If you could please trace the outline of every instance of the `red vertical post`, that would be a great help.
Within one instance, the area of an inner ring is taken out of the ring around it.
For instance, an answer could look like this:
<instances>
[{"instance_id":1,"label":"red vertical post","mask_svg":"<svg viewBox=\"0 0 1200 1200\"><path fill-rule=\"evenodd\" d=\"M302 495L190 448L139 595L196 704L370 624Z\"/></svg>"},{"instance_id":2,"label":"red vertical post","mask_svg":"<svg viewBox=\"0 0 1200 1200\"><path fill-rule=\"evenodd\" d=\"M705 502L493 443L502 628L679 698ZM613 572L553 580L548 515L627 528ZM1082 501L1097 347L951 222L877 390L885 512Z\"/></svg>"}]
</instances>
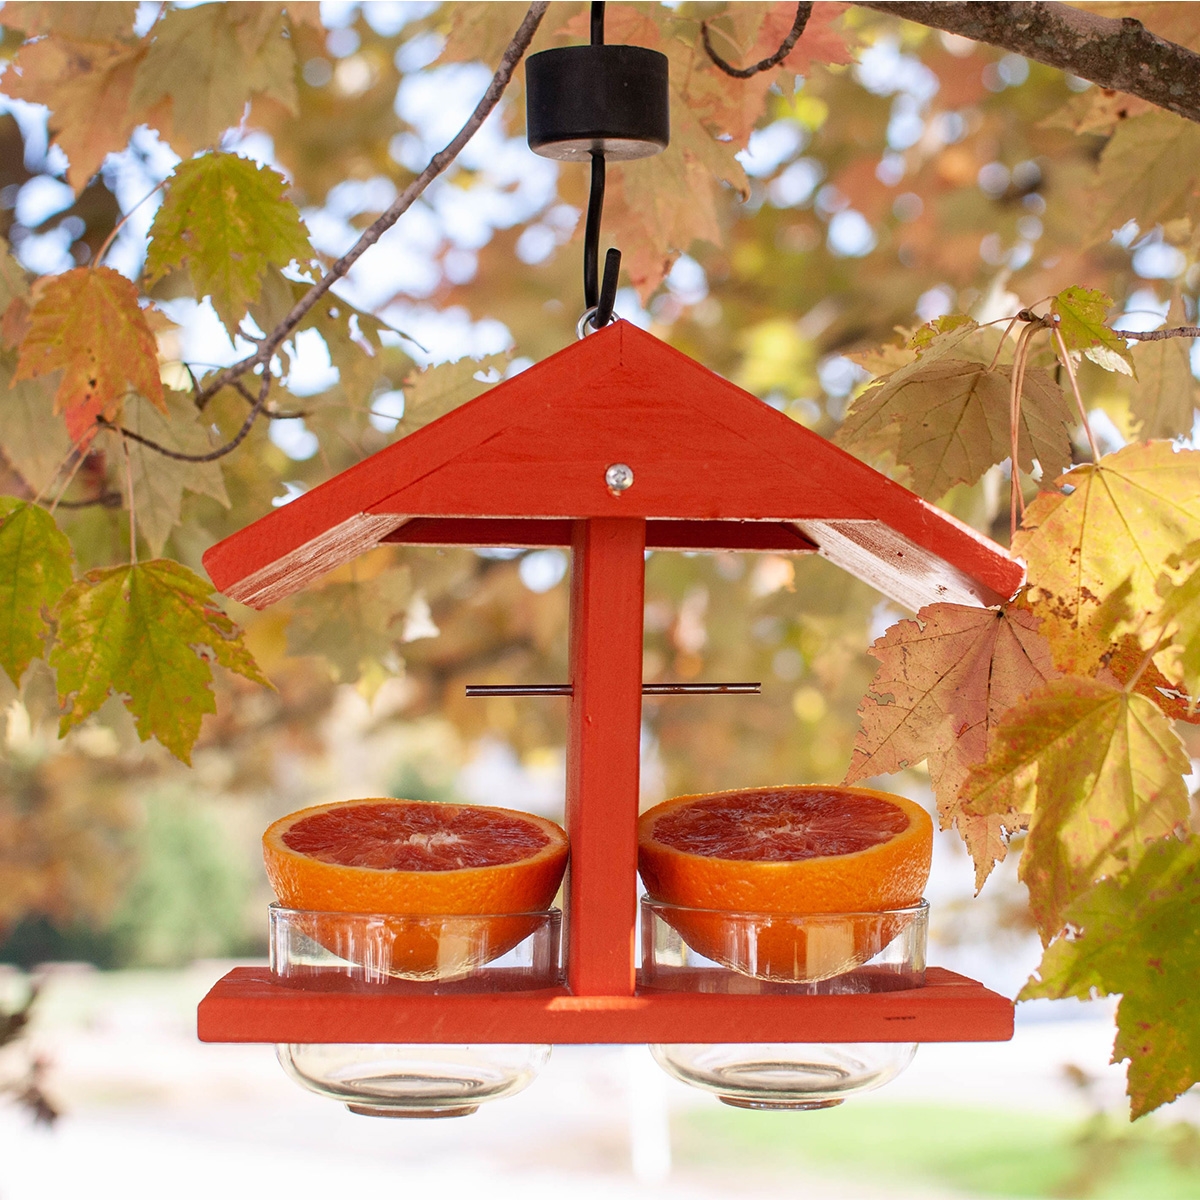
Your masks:
<instances>
[{"instance_id":1,"label":"red vertical post","mask_svg":"<svg viewBox=\"0 0 1200 1200\"><path fill-rule=\"evenodd\" d=\"M572 549L570 660L572 691L567 757L566 819L572 848L568 887L567 982L574 994L629 995L635 984L636 868L642 686L645 520L628 518L599 518L574 522Z\"/></svg>"}]
</instances>

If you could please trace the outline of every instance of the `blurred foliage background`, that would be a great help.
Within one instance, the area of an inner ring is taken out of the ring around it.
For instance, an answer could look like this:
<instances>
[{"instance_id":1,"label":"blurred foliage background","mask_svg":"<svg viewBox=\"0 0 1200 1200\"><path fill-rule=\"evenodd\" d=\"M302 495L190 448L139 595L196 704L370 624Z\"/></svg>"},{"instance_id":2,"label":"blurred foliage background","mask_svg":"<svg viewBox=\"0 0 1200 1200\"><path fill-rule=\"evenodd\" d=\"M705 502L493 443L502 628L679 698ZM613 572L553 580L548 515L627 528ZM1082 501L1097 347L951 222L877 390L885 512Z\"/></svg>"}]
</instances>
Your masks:
<instances>
[{"instance_id":1,"label":"blurred foliage background","mask_svg":"<svg viewBox=\"0 0 1200 1200\"><path fill-rule=\"evenodd\" d=\"M1106 289L1135 329L1157 325L1173 297L1193 321L1200 270L1190 223L1130 227L1089 247L1080 234L1102 148L1122 116L1097 117L1095 88L1025 59L857 8L821 4L795 58L748 99L725 79L709 126L680 122L671 156L615 168L603 238L628 254L616 310L819 433L833 435L853 395L905 331L953 310L991 321L1076 283ZM380 550L262 614L230 604L275 692L223 673L189 771L136 732L117 700L59 741L58 706L47 670L35 661L18 689L0 677L0 959L27 966L51 958L83 958L105 966L180 964L194 958L263 952L265 888L255 841L269 820L308 803L369 794L488 801L560 814L565 710L557 700L465 700L463 684L560 681L566 672L567 557L560 551ZM473 144L341 286L341 295L386 324L373 357L331 327L304 331L291 346L287 383L298 418L259 424L219 471L230 504L181 482L181 518L168 532L165 553L195 568L210 544L402 435L421 383L413 368L464 358L458 379L479 388L569 344L582 306L580 261L586 170L536 159L525 146L519 80ZM866 646L899 615L869 588L814 557L654 554L647 565L646 680L762 679L762 697L665 699L645 705L643 799L737 785L839 780L847 767L859 701L875 668ZM318 252L340 254L461 123L524 11L521 4L329 3L293 24L297 112L259 97L220 145L285 172ZM140 203L179 159L165 139L145 125L77 192L41 105L11 99L0 116L0 231L27 272L47 276L90 261L126 213L108 262L136 277L157 198ZM98 442L57 510L82 568L121 560L125 530L119 457ZM792 5L610 5L610 41L655 30L677 57L706 18L730 54L750 59L765 10L791 18ZM249 344L232 344L210 309L167 278L152 294L177 325L159 339L164 358L198 368L230 361ZM947 902L941 937L988 945L1028 931L1021 895L1007 870L974 907ZM11 407L0 415L4 491L28 491L63 455L49 432L20 424ZM997 540L1007 541L1007 481L996 467L977 486L952 490L942 505ZM1085 383L1106 449L1133 435L1127 381L1095 371ZM1176 41L1200 42L1199 6L1143 5L1138 14ZM555 3L533 49L579 38L584 5ZM679 184L688 162L720 152L727 181L712 175L702 194ZM0 11L10 60L36 23L26 4ZM226 391L209 408L222 440L243 421L245 402ZM922 768L889 785L925 795Z\"/></svg>"}]
</instances>

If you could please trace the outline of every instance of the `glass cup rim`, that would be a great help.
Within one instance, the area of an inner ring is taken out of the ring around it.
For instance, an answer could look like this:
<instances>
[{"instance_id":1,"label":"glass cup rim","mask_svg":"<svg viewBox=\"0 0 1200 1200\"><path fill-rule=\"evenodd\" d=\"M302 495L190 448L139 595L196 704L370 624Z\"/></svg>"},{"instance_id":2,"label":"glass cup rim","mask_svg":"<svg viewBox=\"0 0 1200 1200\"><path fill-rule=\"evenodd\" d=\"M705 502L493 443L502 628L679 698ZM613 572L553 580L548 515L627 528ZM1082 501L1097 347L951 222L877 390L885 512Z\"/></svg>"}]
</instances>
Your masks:
<instances>
[{"instance_id":1,"label":"glass cup rim","mask_svg":"<svg viewBox=\"0 0 1200 1200\"><path fill-rule=\"evenodd\" d=\"M658 900L645 893L640 898L640 904L651 910L661 909L680 913L697 914L734 919L816 921L843 921L849 918L923 916L928 915L929 903L924 897L914 905L891 909L836 912L822 912L808 913L785 911L761 911L699 908Z\"/></svg>"},{"instance_id":2,"label":"glass cup rim","mask_svg":"<svg viewBox=\"0 0 1200 1200\"><path fill-rule=\"evenodd\" d=\"M272 918L317 917L344 920L350 918L370 920L432 921L509 919L516 918L553 920L562 916L562 910L555 906L540 910L523 910L507 912L461 913L387 913L334 910L308 910L291 908L277 901L269 903L269 912Z\"/></svg>"}]
</instances>

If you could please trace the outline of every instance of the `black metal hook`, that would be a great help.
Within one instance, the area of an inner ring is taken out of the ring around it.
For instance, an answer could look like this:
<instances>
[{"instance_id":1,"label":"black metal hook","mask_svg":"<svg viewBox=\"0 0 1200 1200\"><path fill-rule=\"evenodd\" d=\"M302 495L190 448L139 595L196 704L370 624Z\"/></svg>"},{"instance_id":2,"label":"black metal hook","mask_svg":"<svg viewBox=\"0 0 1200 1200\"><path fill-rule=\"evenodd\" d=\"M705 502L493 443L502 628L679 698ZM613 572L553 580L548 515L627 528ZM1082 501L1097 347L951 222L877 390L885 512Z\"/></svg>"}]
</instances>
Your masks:
<instances>
[{"instance_id":1,"label":"black metal hook","mask_svg":"<svg viewBox=\"0 0 1200 1200\"><path fill-rule=\"evenodd\" d=\"M591 153L591 181L584 242L584 279L585 309L594 311L589 323L593 329L600 329L612 320L621 253L613 248L607 252L602 283L599 278L599 244L606 180L606 164L603 151L594 149ZM604 45L605 3L596 2L591 4L590 21L591 45L596 46Z\"/></svg>"}]
</instances>

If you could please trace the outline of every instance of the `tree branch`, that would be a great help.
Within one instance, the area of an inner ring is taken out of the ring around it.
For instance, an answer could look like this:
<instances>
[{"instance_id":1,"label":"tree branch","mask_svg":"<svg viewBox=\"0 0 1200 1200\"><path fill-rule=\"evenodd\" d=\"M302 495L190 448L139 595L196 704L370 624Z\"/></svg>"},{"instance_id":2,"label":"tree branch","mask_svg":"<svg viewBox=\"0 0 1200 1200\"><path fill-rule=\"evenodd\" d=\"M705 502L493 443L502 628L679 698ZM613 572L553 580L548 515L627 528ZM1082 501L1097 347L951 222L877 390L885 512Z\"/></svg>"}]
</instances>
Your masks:
<instances>
[{"instance_id":1,"label":"tree branch","mask_svg":"<svg viewBox=\"0 0 1200 1200\"><path fill-rule=\"evenodd\" d=\"M747 68L735 68L718 55L711 44L707 21L701 22L701 31L703 46L709 58L722 72L734 78L743 79L751 78L756 74L769 70L783 61L791 51L802 34L811 15L813 4L803 0L798 4L793 26L775 53Z\"/></svg>"},{"instance_id":2,"label":"tree branch","mask_svg":"<svg viewBox=\"0 0 1200 1200\"><path fill-rule=\"evenodd\" d=\"M215 461L236 449L248 435L264 407L269 394L272 378L268 372L264 371L258 397L237 433L225 444L210 452L203 454L191 454L175 450L125 427L117 425L101 416L96 417L96 424L102 428L119 433L122 437L135 441L164 456L178 461L200 463Z\"/></svg>"},{"instance_id":3,"label":"tree branch","mask_svg":"<svg viewBox=\"0 0 1200 1200\"><path fill-rule=\"evenodd\" d=\"M469 119L455 137L433 157L421 173L383 214L367 228L347 253L333 263L327 273L305 293L280 324L262 340L254 354L218 372L196 396L196 404L201 410L219 390L258 366L265 370L278 348L334 283L345 276L353 265L417 200L433 180L449 166L474 135L498 103L531 41L548 7L548 0L534 0L506 50L488 88ZM192 461L207 461L173 453L169 456Z\"/></svg>"},{"instance_id":4,"label":"tree branch","mask_svg":"<svg viewBox=\"0 0 1200 1200\"><path fill-rule=\"evenodd\" d=\"M1200 122L1200 54L1154 35L1133 16L1113 19L1050 0L1027 2L958 0L882 3L855 0L862 6L1017 53L1038 62L1057 67L1106 88L1134 95L1192 121Z\"/></svg>"}]
</instances>

